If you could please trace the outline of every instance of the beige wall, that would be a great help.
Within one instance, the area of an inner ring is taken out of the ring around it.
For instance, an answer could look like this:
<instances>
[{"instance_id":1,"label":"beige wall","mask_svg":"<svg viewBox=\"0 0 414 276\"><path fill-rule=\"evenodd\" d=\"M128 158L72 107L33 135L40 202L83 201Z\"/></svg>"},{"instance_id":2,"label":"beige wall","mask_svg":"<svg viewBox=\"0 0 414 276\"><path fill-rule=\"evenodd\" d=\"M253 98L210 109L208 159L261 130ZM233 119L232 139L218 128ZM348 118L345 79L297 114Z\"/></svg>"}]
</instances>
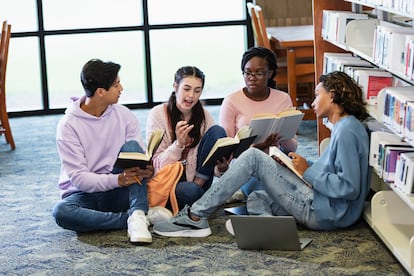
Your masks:
<instances>
[{"instance_id":1,"label":"beige wall","mask_svg":"<svg viewBox=\"0 0 414 276\"><path fill-rule=\"evenodd\" d=\"M262 7L263 12L267 26L280 26L301 25L305 25L312 24L312 0L256 0L256 4Z\"/></svg>"}]
</instances>

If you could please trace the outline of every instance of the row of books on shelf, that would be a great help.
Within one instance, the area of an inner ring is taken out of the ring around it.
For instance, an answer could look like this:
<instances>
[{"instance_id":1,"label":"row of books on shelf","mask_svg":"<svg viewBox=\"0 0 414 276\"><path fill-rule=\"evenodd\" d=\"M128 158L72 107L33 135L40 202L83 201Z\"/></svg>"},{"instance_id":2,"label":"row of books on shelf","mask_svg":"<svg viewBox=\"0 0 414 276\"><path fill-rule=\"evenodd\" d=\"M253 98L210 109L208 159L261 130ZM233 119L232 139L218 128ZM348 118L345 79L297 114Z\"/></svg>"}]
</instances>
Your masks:
<instances>
[{"instance_id":1,"label":"row of books on shelf","mask_svg":"<svg viewBox=\"0 0 414 276\"><path fill-rule=\"evenodd\" d=\"M401 26L394 24L370 18L364 13L355 13L348 11L343 11L323 10L322 38L333 42L345 48L358 53L376 65L392 72L409 80L414 80L414 28Z\"/></svg>"},{"instance_id":2,"label":"row of books on shelf","mask_svg":"<svg viewBox=\"0 0 414 276\"><path fill-rule=\"evenodd\" d=\"M404 141L398 136L390 132L380 131L371 132L369 164L381 179L398 189L403 193L409 195L414 195L414 147Z\"/></svg>"},{"instance_id":3,"label":"row of books on shelf","mask_svg":"<svg viewBox=\"0 0 414 276\"><path fill-rule=\"evenodd\" d=\"M387 71L374 66L373 64L349 53L335 53L328 52L324 53L323 68L323 72L327 73L335 71L343 71L353 78L363 91L364 97L368 105L376 106L379 91L386 87L395 86L394 77Z\"/></svg>"},{"instance_id":4,"label":"row of books on shelf","mask_svg":"<svg viewBox=\"0 0 414 276\"><path fill-rule=\"evenodd\" d=\"M324 56L323 68L325 73L339 70L344 72L351 76L361 88L369 109L370 106L375 107L375 119L382 123L401 138L414 146L414 86L410 85L404 85L404 82L398 82L398 79L388 72L382 69L376 67L362 59L349 53L332 53L326 52Z\"/></svg>"},{"instance_id":5,"label":"row of books on shelf","mask_svg":"<svg viewBox=\"0 0 414 276\"><path fill-rule=\"evenodd\" d=\"M414 0L363 0L359 2L361 2L369 4L395 10L396 12L412 14L413 13L414 5Z\"/></svg>"},{"instance_id":6,"label":"row of books on shelf","mask_svg":"<svg viewBox=\"0 0 414 276\"><path fill-rule=\"evenodd\" d=\"M404 27L386 22L381 22L376 27L374 38L373 51L373 61L380 66L381 66L398 74L405 76L410 80L414 79L413 70L413 63L414 55L413 51L414 41L414 28Z\"/></svg>"},{"instance_id":7,"label":"row of books on shelf","mask_svg":"<svg viewBox=\"0 0 414 276\"><path fill-rule=\"evenodd\" d=\"M382 92L384 94L383 99L383 109L382 122L391 130L397 135L409 143L414 144L414 86L408 86L406 87L389 87L385 88Z\"/></svg>"}]
</instances>

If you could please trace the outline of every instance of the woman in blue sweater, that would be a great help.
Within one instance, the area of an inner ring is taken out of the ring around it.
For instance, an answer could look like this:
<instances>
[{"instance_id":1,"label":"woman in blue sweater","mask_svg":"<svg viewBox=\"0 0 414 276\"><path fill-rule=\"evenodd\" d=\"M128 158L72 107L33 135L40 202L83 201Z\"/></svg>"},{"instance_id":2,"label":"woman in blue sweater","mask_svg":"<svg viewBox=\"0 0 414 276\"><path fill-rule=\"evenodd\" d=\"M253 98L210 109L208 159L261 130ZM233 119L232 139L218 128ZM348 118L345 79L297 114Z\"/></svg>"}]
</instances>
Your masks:
<instances>
[{"instance_id":1,"label":"woman in blue sweater","mask_svg":"<svg viewBox=\"0 0 414 276\"><path fill-rule=\"evenodd\" d=\"M261 195L255 194L251 195L262 199L267 205L254 204L248 205L249 213L280 215L292 215L300 223L311 229L320 230L329 230L347 227L353 224L360 218L369 188L368 173L369 137L362 122L368 116L360 87L347 75L342 72L333 72L321 76L315 91L315 99L312 104L313 109L318 117L327 117L333 126L329 145L317 161L312 164L296 153L289 153L294 166L311 186L307 185L288 169L262 151L252 148L244 152L223 176L198 200L191 207L187 206L176 216L167 221L154 225L154 233L165 236L203 237L211 234L207 218L252 176L257 177L266 189Z\"/></svg>"}]
</instances>

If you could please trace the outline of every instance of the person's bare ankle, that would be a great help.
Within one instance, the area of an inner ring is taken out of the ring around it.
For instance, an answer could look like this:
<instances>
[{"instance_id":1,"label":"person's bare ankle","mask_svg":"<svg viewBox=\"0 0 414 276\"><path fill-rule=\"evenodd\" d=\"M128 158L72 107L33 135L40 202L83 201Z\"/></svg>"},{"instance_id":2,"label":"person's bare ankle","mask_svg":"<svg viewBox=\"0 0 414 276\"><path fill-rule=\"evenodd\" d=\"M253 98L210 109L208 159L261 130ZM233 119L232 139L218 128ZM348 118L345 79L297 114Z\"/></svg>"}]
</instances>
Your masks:
<instances>
[{"instance_id":1,"label":"person's bare ankle","mask_svg":"<svg viewBox=\"0 0 414 276\"><path fill-rule=\"evenodd\" d=\"M193 182L199 186L201 187L205 184L206 180L203 179L198 177L194 177L194 178Z\"/></svg>"},{"instance_id":2,"label":"person's bare ankle","mask_svg":"<svg viewBox=\"0 0 414 276\"><path fill-rule=\"evenodd\" d=\"M189 216L191 220L195 221L199 221L200 219L201 218L195 215L190 213Z\"/></svg>"}]
</instances>

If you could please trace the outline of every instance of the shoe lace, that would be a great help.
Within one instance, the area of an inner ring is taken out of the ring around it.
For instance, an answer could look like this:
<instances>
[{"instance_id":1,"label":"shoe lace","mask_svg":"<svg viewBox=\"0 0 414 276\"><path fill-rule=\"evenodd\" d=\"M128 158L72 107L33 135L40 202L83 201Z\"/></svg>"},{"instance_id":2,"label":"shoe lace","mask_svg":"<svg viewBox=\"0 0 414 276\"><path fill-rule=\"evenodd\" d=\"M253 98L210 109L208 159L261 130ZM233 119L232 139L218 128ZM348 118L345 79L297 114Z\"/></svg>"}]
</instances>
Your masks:
<instances>
[{"instance_id":1,"label":"shoe lace","mask_svg":"<svg viewBox=\"0 0 414 276\"><path fill-rule=\"evenodd\" d=\"M138 214L134 214L132 220L134 223L130 226L135 229L135 228L139 228L139 224L136 223L141 222L143 225L144 223L148 225L148 221L144 215Z\"/></svg>"},{"instance_id":2,"label":"shoe lace","mask_svg":"<svg viewBox=\"0 0 414 276\"><path fill-rule=\"evenodd\" d=\"M183 217L183 216L190 217L190 207L187 205L185 205L185 206L182 210L177 213L176 218Z\"/></svg>"}]
</instances>

